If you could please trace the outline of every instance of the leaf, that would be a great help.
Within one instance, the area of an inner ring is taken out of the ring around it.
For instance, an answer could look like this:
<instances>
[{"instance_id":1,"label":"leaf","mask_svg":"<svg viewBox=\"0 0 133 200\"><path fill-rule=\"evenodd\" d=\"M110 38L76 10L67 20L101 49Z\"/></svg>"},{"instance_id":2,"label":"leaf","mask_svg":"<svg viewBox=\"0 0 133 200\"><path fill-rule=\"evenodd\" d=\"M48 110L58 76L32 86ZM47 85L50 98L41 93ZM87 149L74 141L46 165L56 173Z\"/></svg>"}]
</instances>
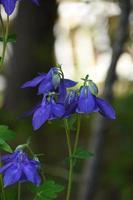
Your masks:
<instances>
[{"instance_id":1,"label":"leaf","mask_svg":"<svg viewBox=\"0 0 133 200\"><path fill-rule=\"evenodd\" d=\"M70 130L72 131L76 131L76 125L77 119L77 115L73 115L67 119L68 125ZM61 122L61 126L64 127L65 126L63 122L63 125Z\"/></svg>"},{"instance_id":2,"label":"leaf","mask_svg":"<svg viewBox=\"0 0 133 200\"><path fill-rule=\"evenodd\" d=\"M12 34L8 35L8 37L7 42L11 42L12 43L16 42L17 37L16 34Z\"/></svg>"},{"instance_id":3,"label":"leaf","mask_svg":"<svg viewBox=\"0 0 133 200\"><path fill-rule=\"evenodd\" d=\"M16 34L10 34L10 36L9 34L6 42L8 42L12 43L16 42L16 38L17 38ZM3 42L4 41L4 37L0 37L0 42Z\"/></svg>"},{"instance_id":4,"label":"leaf","mask_svg":"<svg viewBox=\"0 0 133 200\"><path fill-rule=\"evenodd\" d=\"M7 152L12 153L13 151L9 145L10 144L7 144L1 137L0 139L0 149L1 149Z\"/></svg>"},{"instance_id":5,"label":"leaf","mask_svg":"<svg viewBox=\"0 0 133 200\"><path fill-rule=\"evenodd\" d=\"M58 194L59 193L63 191L64 190L64 186L60 185L56 183L54 182L56 181L50 180L46 181L39 187L37 188L34 187L32 190L32 191L37 193L36 194L35 200L52 200L57 198Z\"/></svg>"},{"instance_id":6,"label":"leaf","mask_svg":"<svg viewBox=\"0 0 133 200\"><path fill-rule=\"evenodd\" d=\"M0 138L6 141L14 139L16 136L16 135L13 131L8 128L8 126L2 125L0 125Z\"/></svg>"},{"instance_id":7,"label":"leaf","mask_svg":"<svg viewBox=\"0 0 133 200\"><path fill-rule=\"evenodd\" d=\"M0 37L0 42L3 42L3 37Z\"/></svg>"},{"instance_id":8,"label":"leaf","mask_svg":"<svg viewBox=\"0 0 133 200\"><path fill-rule=\"evenodd\" d=\"M78 147L74 155L72 155L72 158L81 159L87 159L92 156L93 156L93 153L90 152L86 150L79 148Z\"/></svg>"}]
</instances>

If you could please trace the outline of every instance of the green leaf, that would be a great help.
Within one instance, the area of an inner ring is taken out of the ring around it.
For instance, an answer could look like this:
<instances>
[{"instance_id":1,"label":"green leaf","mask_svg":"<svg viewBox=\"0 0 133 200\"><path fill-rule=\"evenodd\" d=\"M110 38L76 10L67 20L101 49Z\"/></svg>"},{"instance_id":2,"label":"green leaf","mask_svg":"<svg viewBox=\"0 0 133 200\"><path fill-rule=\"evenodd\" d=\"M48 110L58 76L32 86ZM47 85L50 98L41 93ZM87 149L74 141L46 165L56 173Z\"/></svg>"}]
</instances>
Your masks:
<instances>
[{"instance_id":1,"label":"green leaf","mask_svg":"<svg viewBox=\"0 0 133 200\"><path fill-rule=\"evenodd\" d=\"M13 131L8 128L8 126L2 125L0 125L0 138L6 141L10 140L15 139L16 135Z\"/></svg>"},{"instance_id":2,"label":"green leaf","mask_svg":"<svg viewBox=\"0 0 133 200\"><path fill-rule=\"evenodd\" d=\"M79 148L78 147L74 155L72 155L72 158L81 159L87 159L92 156L93 156L93 153L90 152L86 150Z\"/></svg>"},{"instance_id":3,"label":"green leaf","mask_svg":"<svg viewBox=\"0 0 133 200\"><path fill-rule=\"evenodd\" d=\"M58 194L59 193L63 191L64 190L64 186L60 185L56 183L54 182L56 181L50 180L46 181L40 186L40 187L32 189L33 192L36 192L36 195L35 200L52 200L57 198Z\"/></svg>"},{"instance_id":4,"label":"green leaf","mask_svg":"<svg viewBox=\"0 0 133 200\"><path fill-rule=\"evenodd\" d=\"M16 38L17 38L16 34L10 34L9 36L8 34L7 42L13 43L16 42ZM3 42L4 41L4 37L0 37L0 42Z\"/></svg>"},{"instance_id":5,"label":"green leaf","mask_svg":"<svg viewBox=\"0 0 133 200\"><path fill-rule=\"evenodd\" d=\"M77 119L77 115L75 115L77 114L73 115L67 119L68 125L70 130L72 131L76 131L76 127L77 123L76 125ZM64 123L63 125L61 123L61 127L62 126L64 127Z\"/></svg>"},{"instance_id":6,"label":"green leaf","mask_svg":"<svg viewBox=\"0 0 133 200\"><path fill-rule=\"evenodd\" d=\"M3 42L3 37L0 37L0 42Z\"/></svg>"},{"instance_id":7,"label":"green leaf","mask_svg":"<svg viewBox=\"0 0 133 200\"><path fill-rule=\"evenodd\" d=\"M1 137L0 139L0 149L1 149L7 152L12 153L13 151L9 145L10 144L7 144Z\"/></svg>"},{"instance_id":8,"label":"green leaf","mask_svg":"<svg viewBox=\"0 0 133 200\"><path fill-rule=\"evenodd\" d=\"M7 42L11 42L12 43L16 42L17 37L16 34L12 34L8 35L8 37Z\"/></svg>"}]
</instances>

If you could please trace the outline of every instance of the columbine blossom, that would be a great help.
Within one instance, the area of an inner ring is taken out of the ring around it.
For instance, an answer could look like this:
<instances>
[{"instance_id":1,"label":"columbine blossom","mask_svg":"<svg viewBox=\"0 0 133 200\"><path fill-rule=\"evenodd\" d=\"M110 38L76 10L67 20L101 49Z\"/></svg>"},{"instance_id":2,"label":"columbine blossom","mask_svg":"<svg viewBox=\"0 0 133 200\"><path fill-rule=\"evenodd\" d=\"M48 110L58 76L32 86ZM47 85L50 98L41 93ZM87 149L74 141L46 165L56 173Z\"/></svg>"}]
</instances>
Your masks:
<instances>
[{"instance_id":1,"label":"columbine blossom","mask_svg":"<svg viewBox=\"0 0 133 200\"><path fill-rule=\"evenodd\" d=\"M103 115L103 116L111 119L115 119L116 118L115 113L115 111L111 105L106 101L102 99L97 97L91 93L89 86L83 86L81 89L80 93L77 107L76 112L79 113L86 113L88 114L94 112L98 112Z\"/></svg>"},{"instance_id":2,"label":"columbine blossom","mask_svg":"<svg viewBox=\"0 0 133 200\"><path fill-rule=\"evenodd\" d=\"M65 111L65 108L63 104L56 102L53 96L45 95L41 103L36 106L29 112L28 113L27 115L33 115L32 123L34 131L35 130L36 130L40 128L43 124L45 124L46 121L60 118L64 115Z\"/></svg>"},{"instance_id":3,"label":"columbine blossom","mask_svg":"<svg viewBox=\"0 0 133 200\"><path fill-rule=\"evenodd\" d=\"M71 91L67 93L64 103L65 107L65 112L64 117L68 117L76 112L76 110L78 103L78 98L79 100L78 94L76 90L71 90Z\"/></svg>"},{"instance_id":4,"label":"columbine blossom","mask_svg":"<svg viewBox=\"0 0 133 200\"><path fill-rule=\"evenodd\" d=\"M2 157L2 161L4 164L0 169L0 174L1 172L4 176L3 180L4 184L4 187L14 184L17 182L29 181L38 186L39 184L40 186L41 181L40 174L39 176L38 170L40 166L40 162L36 160L32 160L28 158L28 155L21 150L17 150L13 153L8 155L6 155Z\"/></svg>"},{"instance_id":5,"label":"columbine blossom","mask_svg":"<svg viewBox=\"0 0 133 200\"><path fill-rule=\"evenodd\" d=\"M54 91L58 92L60 90L66 90L64 89L69 88L74 86L78 83L69 79L64 79L63 74L61 74L60 68L56 67L52 67L47 74L43 73L39 74L38 76L31 80L25 83L21 86L21 88L36 87L37 85L38 89L38 94L43 94L47 92Z\"/></svg>"},{"instance_id":6,"label":"columbine blossom","mask_svg":"<svg viewBox=\"0 0 133 200\"><path fill-rule=\"evenodd\" d=\"M33 115L32 123L34 131L40 128L47 120L51 120L63 117L65 113L65 109L67 102L63 105L67 95L67 88L73 87L78 83L69 79L64 79L64 75L60 67L52 67L47 74L43 73L38 74L38 76L27 82L23 84L21 88L36 87L38 87L38 95L43 95L41 103L37 104L30 112L26 113L27 117L29 115ZM67 112L65 116L69 114L69 112Z\"/></svg>"},{"instance_id":7,"label":"columbine blossom","mask_svg":"<svg viewBox=\"0 0 133 200\"><path fill-rule=\"evenodd\" d=\"M6 13L8 13L6 14L10 16L13 12L15 8L16 4L17 1L20 1L18 0L0 0L0 4L2 4L5 10ZM39 3L38 2L40 1L36 0L31 0L38 5Z\"/></svg>"}]
</instances>

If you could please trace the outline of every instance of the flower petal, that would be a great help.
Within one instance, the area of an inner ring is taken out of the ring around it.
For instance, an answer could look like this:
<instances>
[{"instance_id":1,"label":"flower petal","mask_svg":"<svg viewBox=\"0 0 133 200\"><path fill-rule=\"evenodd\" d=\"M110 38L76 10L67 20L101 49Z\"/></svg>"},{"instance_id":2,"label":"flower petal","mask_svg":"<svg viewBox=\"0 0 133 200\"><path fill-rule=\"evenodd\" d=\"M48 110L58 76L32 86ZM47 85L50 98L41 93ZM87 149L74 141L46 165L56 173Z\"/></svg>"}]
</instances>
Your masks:
<instances>
[{"instance_id":1,"label":"flower petal","mask_svg":"<svg viewBox=\"0 0 133 200\"><path fill-rule=\"evenodd\" d=\"M90 113L95 111L96 109L96 104L94 96L93 96L87 87L83 87L81 90L81 91L78 103L78 108L75 110L79 113Z\"/></svg>"},{"instance_id":2,"label":"flower petal","mask_svg":"<svg viewBox=\"0 0 133 200\"><path fill-rule=\"evenodd\" d=\"M67 92L66 88L63 82L62 81L59 87L59 93L58 102L60 103L64 103L65 97L66 99Z\"/></svg>"},{"instance_id":3,"label":"flower petal","mask_svg":"<svg viewBox=\"0 0 133 200\"><path fill-rule=\"evenodd\" d=\"M73 87L78 83L69 79L63 79L65 80L61 80L63 81L66 88Z\"/></svg>"},{"instance_id":4,"label":"flower petal","mask_svg":"<svg viewBox=\"0 0 133 200\"><path fill-rule=\"evenodd\" d=\"M38 94L45 94L43 93L48 92L52 90L53 88L52 81L48 81L47 79L43 81L42 81L40 85L39 86L38 90Z\"/></svg>"},{"instance_id":5,"label":"flower petal","mask_svg":"<svg viewBox=\"0 0 133 200\"><path fill-rule=\"evenodd\" d=\"M0 168L0 173L4 173L4 171L8 169L10 166L11 168L12 163L9 163L1 167Z\"/></svg>"},{"instance_id":6,"label":"flower petal","mask_svg":"<svg viewBox=\"0 0 133 200\"><path fill-rule=\"evenodd\" d=\"M45 80L46 74L43 73L41 74L40 75L25 83L21 86L21 88L34 87L35 87L42 81L43 81L44 78Z\"/></svg>"},{"instance_id":7,"label":"flower petal","mask_svg":"<svg viewBox=\"0 0 133 200\"><path fill-rule=\"evenodd\" d=\"M96 101L98 106L100 110L99 109L100 114L101 114L106 117L112 119L116 119L116 114L114 108L106 101L100 98L96 97Z\"/></svg>"},{"instance_id":8,"label":"flower petal","mask_svg":"<svg viewBox=\"0 0 133 200\"><path fill-rule=\"evenodd\" d=\"M65 113L65 109L63 105L59 104L52 104L52 112L55 116L56 117L62 117L64 114Z\"/></svg>"},{"instance_id":9,"label":"flower petal","mask_svg":"<svg viewBox=\"0 0 133 200\"><path fill-rule=\"evenodd\" d=\"M27 178L27 180L31 182L36 185L40 185L41 181L41 179L36 169L36 168L31 165L27 163L24 165L23 163L23 171L25 175Z\"/></svg>"},{"instance_id":10,"label":"flower petal","mask_svg":"<svg viewBox=\"0 0 133 200\"><path fill-rule=\"evenodd\" d=\"M1 0L1 4L4 6L5 12L8 14L6 15L11 15L13 12L14 11L17 0Z\"/></svg>"},{"instance_id":11,"label":"flower petal","mask_svg":"<svg viewBox=\"0 0 133 200\"><path fill-rule=\"evenodd\" d=\"M21 176L22 171L20 165L19 164L15 164L13 165L5 171L4 180L4 187L5 187L12 184L16 183L18 180L19 182L19 180Z\"/></svg>"},{"instance_id":12,"label":"flower petal","mask_svg":"<svg viewBox=\"0 0 133 200\"><path fill-rule=\"evenodd\" d=\"M31 0L37 5L39 5L39 0Z\"/></svg>"},{"instance_id":13,"label":"flower petal","mask_svg":"<svg viewBox=\"0 0 133 200\"><path fill-rule=\"evenodd\" d=\"M33 116L32 123L34 131L35 130L39 129L48 119L50 115L50 111L51 109L49 105L44 105L46 106L42 106L36 110Z\"/></svg>"}]
</instances>

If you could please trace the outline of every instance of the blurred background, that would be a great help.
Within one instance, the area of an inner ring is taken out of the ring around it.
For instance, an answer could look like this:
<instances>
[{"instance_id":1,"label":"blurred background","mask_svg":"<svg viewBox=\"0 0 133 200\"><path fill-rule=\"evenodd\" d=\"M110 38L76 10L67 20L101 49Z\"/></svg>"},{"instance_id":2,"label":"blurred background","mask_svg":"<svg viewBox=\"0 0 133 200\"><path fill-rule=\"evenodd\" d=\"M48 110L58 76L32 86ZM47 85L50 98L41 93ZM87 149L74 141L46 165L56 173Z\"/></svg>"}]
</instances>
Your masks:
<instances>
[{"instance_id":1,"label":"blurred background","mask_svg":"<svg viewBox=\"0 0 133 200\"><path fill-rule=\"evenodd\" d=\"M62 121L57 121L49 122L36 132L32 131L31 118L19 118L23 112L29 110L37 102L36 89L27 89L23 90L19 88L24 82L33 78L39 72L47 72L51 66L55 66L57 63L61 64L66 77L78 81L87 74L96 82L99 87L99 94L113 104L117 114L117 119L114 121L110 121L94 114L89 117L82 117L80 140L80 146L85 148L94 153L94 156L86 162L79 162L74 173L72 200L133 200L133 184L132 180L133 168L133 161L132 157L133 149L133 51L133 4L132 0L47 0L40 0L40 6L36 6L29 1L21 1L17 6L16 11L11 18L10 27L10 32L17 33L17 42L8 46L6 57L4 72L0 76L0 108L1 106L0 118L1 124L6 124L17 132L17 139L11 144L15 147L21 143L25 142L28 136L32 135L32 147L36 153L45 153L40 159L44 162L44 170L46 177L54 179L65 185L67 172L64 156L67 157L67 147L65 143L65 133ZM64 197L62 193L58 199L63 200ZM74 138L74 130L71 137ZM23 194L27 195L25 189ZM28 195L25 199L30 199Z\"/></svg>"}]
</instances>

